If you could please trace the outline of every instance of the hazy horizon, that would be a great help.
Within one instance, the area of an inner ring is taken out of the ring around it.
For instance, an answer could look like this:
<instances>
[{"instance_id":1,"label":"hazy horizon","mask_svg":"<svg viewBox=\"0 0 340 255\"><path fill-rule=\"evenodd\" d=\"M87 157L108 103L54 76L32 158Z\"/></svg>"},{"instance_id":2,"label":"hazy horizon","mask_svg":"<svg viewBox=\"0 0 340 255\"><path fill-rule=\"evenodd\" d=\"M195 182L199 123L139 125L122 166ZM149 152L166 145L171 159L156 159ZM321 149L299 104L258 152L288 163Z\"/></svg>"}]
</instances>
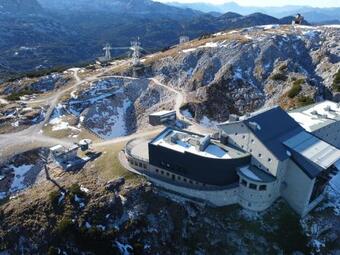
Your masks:
<instances>
[{"instance_id":1,"label":"hazy horizon","mask_svg":"<svg viewBox=\"0 0 340 255\"><path fill-rule=\"evenodd\" d=\"M234 2L242 6L271 7L277 7L290 5L291 6L307 6L323 8L332 7L340 7L340 1L338 0L326 0L322 1L318 0L308 0L310 1L302 0L278 0L274 1L262 0L232 0L234 1L226 0L154 0L160 2L167 3L171 2L190 3L205 3L212 4L216 5L230 2Z\"/></svg>"}]
</instances>

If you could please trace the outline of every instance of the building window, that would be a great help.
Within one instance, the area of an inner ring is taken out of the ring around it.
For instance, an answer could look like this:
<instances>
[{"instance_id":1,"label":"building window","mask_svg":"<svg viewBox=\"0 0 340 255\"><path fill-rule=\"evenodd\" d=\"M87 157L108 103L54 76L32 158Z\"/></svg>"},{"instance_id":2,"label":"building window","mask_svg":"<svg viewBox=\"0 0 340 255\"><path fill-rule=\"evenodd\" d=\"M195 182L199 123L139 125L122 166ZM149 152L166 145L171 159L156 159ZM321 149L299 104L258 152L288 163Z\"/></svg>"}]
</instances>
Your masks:
<instances>
[{"instance_id":1,"label":"building window","mask_svg":"<svg viewBox=\"0 0 340 255\"><path fill-rule=\"evenodd\" d=\"M251 143L255 143L254 139L251 139Z\"/></svg>"},{"instance_id":2,"label":"building window","mask_svg":"<svg viewBox=\"0 0 340 255\"><path fill-rule=\"evenodd\" d=\"M251 154L252 150L252 149L249 150Z\"/></svg>"},{"instance_id":3,"label":"building window","mask_svg":"<svg viewBox=\"0 0 340 255\"><path fill-rule=\"evenodd\" d=\"M171 175L167 172L166 175L169 176Z\"/></svg>"},{"instance_id":4,"label":"building window","mask_svg":"<svg viewBox=\"0 0 340 255\"><path fill-rule=\"evenodd\" d=\"M161 171L162 176L164 173L164 171Z\"/></svg>"},{"instance_id":5,"label":"building window","mask_svg":"<svg viewBox=\"0 0 340 255\"><path fill-rule=\"evenodd\" d=\"M259 152L258 157L261 158L262 156L261 152L260 154Z\"/></svg>"},{"instance_id":6,"label":"building window","mask_svg":"<svg viewBox=\"0 0 340 255\"><path fill-rule=\"evenodd\" d=\"M256 190L257 189L257 185L256 185L252 183L250 183L249 186L250 189L252 189Z\"/></svg>"},{"instance_id":7,"label":"building window","mask_svg":"<svg viewBox=\"0 0 340 255\"><path fill-rule=\"evenodd\" d=\"M176 179L181 180L181 177L179 176L176 177L178 178Z\"/></svg>"},{"instance_id":8,"label":"building window","mask_svg":"<svg viewBox=\"0 0 340 255\"><path fill-rule=\"evenodd\" d=\"M158 174L159 170L158 169L155 170Z\"/></svg>"},{"instance_id":9,"label":"building window","mask_svg":"<svg viewBox=\"0 0 340 255\"><path fill-rule=\"evenodd\" d=\"M236 132L235 135L236 136L239 134Z\"/></svg>"},{"instance_id":10,"label":"building window","mask_svg":"<svg viewBox=\"0 0 340 255\"><path fill-rule=\"evenodd\" d=\"M187 179L186 178L182 179L185 181L183 182L187 182Z\"/></svg>"},{"instance_id":11,"label":"building window","mask_svg":"<svg viewBox=\"0 0 340 255\"><path fill-rule=\"evenodd\" d=\"M249 201L248 206L249 207L251 207L251 203Z\"/></svg>"},{"instance_id":12,"label":"building window","mask_svg":"<svg viewBox=\"0 0 340 255\"><path fill-rule=\"evenodd\" d=\"M268 162L271 162L273 160L270 158L268 158Z\"/></svg>"},{"instance_id":13,"label":"building window","mask_svg":"<svg viewBox=\"0 0 340 255\"><path fill-rule=\"evenodd\" d=\"M267 188L267 186L265 185L260 185L259 188L260 191L265 191Z\"/></svg>"},{"instance_id":14,"label":"building window","mask_svg":"<svg viewBox=\"0 0 340 255\"><path fill-rule=\"evenodd\" d=\"M242 178L241 183L242 185L246 187L247 186L247 182L243 179Z\"/></svg>"},{"instance_id":15,"label":"building window","mask_svg":"<svg viewBox=\"0 0 340 255\"><path fill-rule=\"evenodd\" d=\"M190 182L188 183L193 184L193 181L191 180L188 181Z\"/></svg>"},{"instance_id":16,"label":"building window","mask_svg":"<svg viewBox=\"0 0 340 255\"><path fill-rule=\"evenodd\" d=\"M244 139L247 137L244 135L241 137Z\"/></svg>"}]
</instances>

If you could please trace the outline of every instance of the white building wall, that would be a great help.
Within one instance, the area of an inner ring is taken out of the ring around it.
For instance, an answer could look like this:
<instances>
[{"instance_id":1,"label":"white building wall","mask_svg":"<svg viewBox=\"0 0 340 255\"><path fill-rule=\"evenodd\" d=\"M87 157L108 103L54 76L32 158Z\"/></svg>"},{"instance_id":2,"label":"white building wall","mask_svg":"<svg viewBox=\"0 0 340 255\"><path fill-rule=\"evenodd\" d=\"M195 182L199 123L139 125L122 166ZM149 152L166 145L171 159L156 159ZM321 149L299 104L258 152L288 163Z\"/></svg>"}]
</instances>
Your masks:
<instances>
[{"instance_id":1,"label":"white building wall","mask_svg":"<svg viewBox=\"0 0 340 255\"><path fill-rule=\"evenodd\" d=\"M251 163L259 168L269 172L276 177L278 173L278 167L280 162L260 141L243 122L236 122L232 123L223 126L223 130L229 137L229 141L234 145L252 154L252 161Z\"/></svg>"},{"instance_id":2,"label":"white building wall","mask_svg":"<svg viewBox=\"0 0 340 255\"><path fill-rule=\"evenodd\" d=\"M311 180L292 160L288 160L287 166L288 168L284 179L285 183L281 190L281 195L298 214L303 215L305 214L308 207L309 200L312 192L315 181L315 179Z\"/></svg>"},{"instance_id":3,"label":"white building wall","mask_svg":"<svg viewBox=\"0 0 340 255\"><path fill-rule=\"evenodd\" d=\"M239 195L239 204L244 208L255 211L261 211L266 209L271 206L273 202L277 199L279 195L275 191L276 182L268 183L263 183L255 182L244 177L245 176L240 176ZM250 184L254 184L258 187L256 190L250 188ZM262 185L266 185L266 190L261 190L258 188ZM248 183L246 186L240 183L244 180Z\"/></svg>"},{"instance_id":4,"label":"white building wall","mask_svg":"<svg viewBox=\"0 0 340 255\"><path fill-rule=\"evenodd\" d=\"M152 177L148 177L155 185L175 192L183 194L188 197L200 200L204 200L211 204L215 206L225 206L234 204L238 203L238 194L239 188L237 187L231 189L219 190L205 190L193 189L189 188L168 183Z\"/></svg>"}]
</instances>

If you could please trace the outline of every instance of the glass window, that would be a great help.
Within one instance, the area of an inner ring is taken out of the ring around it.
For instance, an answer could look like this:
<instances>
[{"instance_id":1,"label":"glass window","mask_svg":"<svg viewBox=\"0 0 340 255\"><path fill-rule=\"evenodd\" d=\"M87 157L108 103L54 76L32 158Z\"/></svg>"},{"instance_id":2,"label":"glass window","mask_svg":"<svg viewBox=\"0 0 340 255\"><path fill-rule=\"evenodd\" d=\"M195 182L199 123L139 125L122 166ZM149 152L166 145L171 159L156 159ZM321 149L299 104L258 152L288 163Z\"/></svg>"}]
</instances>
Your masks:
<instances>
[{"instance_id":1,"label":"glass window","mask_svg":"<svg viewBox=\"0 0 340 255\"><path fill-rule=\"evenodd\" d=\"M260 185L259 188L260 191L265 191L267 186L265 185Z\"/></svg>"},{"instance_id":2,"label":"glass window","mask_svg":"<svg viewBox=\"0 0 340 255\"><path fill-rule=\"evenodd\" d=\"M252 189L256 190L257 189L257 185L252 183L250 183L249 186L250 189Z\"/></svg>"}]
</instances>

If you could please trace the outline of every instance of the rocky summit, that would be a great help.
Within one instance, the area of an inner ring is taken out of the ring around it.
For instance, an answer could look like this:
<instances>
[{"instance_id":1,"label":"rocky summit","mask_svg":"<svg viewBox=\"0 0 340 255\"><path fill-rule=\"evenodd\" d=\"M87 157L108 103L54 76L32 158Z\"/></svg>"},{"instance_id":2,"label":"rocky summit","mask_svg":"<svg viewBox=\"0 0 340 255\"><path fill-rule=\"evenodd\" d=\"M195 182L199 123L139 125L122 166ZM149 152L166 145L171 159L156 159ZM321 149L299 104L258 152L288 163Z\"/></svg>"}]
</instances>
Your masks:
<instances>
[{"instance_id":1,"label":"rocky summit","mask_svg":"<svg viewBox=\"0 0 340 255\"><path fill-rule=\"evenodd\" d=\"M339 100L339 91L334 85L335 76L340 67L340 26L303 26L295 27L284 25L267 25L217 33L213 35L189 42L179 47L149 58L145 61L150 63L148 72L153 76L157 75L161 77L163 81L186 92L187 96L188 107L192 115L199 120L206 116L214 120L221 121L227 120L230 113L241 115L258 109L262 107L280 104L283 108L288 109L311 103L322 98Z\"/></svg>"}]
</instances>

